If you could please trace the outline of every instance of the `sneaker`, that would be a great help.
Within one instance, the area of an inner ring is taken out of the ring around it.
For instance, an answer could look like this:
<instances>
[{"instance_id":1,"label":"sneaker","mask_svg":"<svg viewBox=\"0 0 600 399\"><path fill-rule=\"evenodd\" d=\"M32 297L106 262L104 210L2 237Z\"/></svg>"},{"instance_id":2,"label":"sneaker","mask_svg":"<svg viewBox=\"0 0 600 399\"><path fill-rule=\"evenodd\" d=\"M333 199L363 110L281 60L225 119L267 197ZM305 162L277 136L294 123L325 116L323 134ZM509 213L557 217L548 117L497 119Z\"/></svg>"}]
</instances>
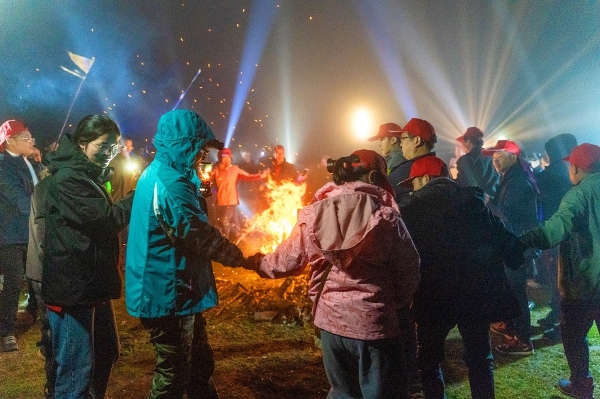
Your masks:
<instances>
[{"instance_id":1,"label":"sneaker","mask_svg":"<svg viewBox=\"0 0 600 399\"><path fill-rule=\"evenodd\" d=\"M534 348L531 340L525 341L520 340L517 338L513 338L508 340L503 343L496 346L495 348L498 352L510 355L525 356L534 354Z\"/></svg>"},{"instance_id":2,"label":"sneaker","mask_svg":"<svg viewBox=\"0 0 600 399\"><path fill-rule=\"evenodd\" d=\"M593 394L594 386L592 378L585 378L585 379L574 382L568 379L563 379L559 380L558 387L559 391L567 396L579 399L593 399Z\"/></svg>"},{"instance_id":3,"label":"sneaker","mask_svg":"<svg viewBox=\"0 0 600 399\"><path fill-rule=\"evenodd\" d=\"M14 335L10 335L8 336L2 337L1 342L2 351L5 352L18 351L19 349L17 342L17 341Z\"/></svg>"},{"instance_id":4,"label":"sneaker","mask_svg":"<svg viewBox=\"0 0 600 399\"><path fill-rule=\"evenodd\" d=\"M508 339L512 339L514 337L514 333L507 328L506 323L502 322L498 322L496 323L492 323L490 327L490 331L497 334L502 336Z\"/></svg>"}]
</instances>

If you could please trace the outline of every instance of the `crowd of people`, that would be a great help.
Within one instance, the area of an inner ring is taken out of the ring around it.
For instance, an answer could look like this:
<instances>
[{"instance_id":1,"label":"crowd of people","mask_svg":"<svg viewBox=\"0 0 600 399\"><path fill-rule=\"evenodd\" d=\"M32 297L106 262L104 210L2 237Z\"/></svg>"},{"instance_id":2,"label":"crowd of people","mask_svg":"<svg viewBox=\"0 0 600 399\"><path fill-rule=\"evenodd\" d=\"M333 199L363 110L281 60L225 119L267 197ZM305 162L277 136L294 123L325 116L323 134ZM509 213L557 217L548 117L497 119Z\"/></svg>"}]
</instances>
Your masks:
<instances>
[{"instance_id":1,"label":"crowd of people","mask_svg":"<svg viewBox=\"0 0 600 399\"><path fill-rule=\"evenodd\" d=\"M547 166L534 170L515 141L502 140L484 149L484 131L470 126L457 140L464 153L456 162L454 173L434 150L438 135L432 123L413 117L404 126L386 122L369 141L378 141L380 153L364 148L320 166L330 172L312 191L307 205L301 209L291 234L270 254L258 253L245 257L234 242L239 236L238 206L241 199L256 198L260 182L307 184L311 178L286 160L284 146L275 145L272 157L253 162L246 152L239 166L232 163L232 151L220 142L203 119L192 111L175 110L162 114L146 160L135 153L132 139L122 136L117 124L106 115L89 115L47 151L35 151L35 139L24 121L8 120L0 128L0 275L4 276L0 297L0 349L5 352L19 351L16 329L18 302L25 280L29 299L27 311L41 326L41 351L46 360L46 398L104 398L112 366L119 356L119 338L112 303L122 295L121 268L125 275L125 306L147 331L157 359L149 398L218 398L213 378L214 358L202 313L217 304L217 290L211 262L253 270L266 279L297 275L308 267L313 319L321 344L325 373L331 385L328 398L407 398L418 390L427 398L446 398L442 364L446 336L456 326L462 337L472 398L494 398L494 353L526 357L535 354L527 286L532 276L541 275L552 289L550 312L541 321L548 339L562 342L571 375L557 383L561 392L576 398L593 399L594 382L590 372L587 333L600 316L600 146L578 142L573 134L560 134L546 142ZM212 148L218 150L218 161L206 178L196 171ZM214 209L209 207L203 179L212 183ZM504 341L492 349L489 332L502 336Z\"/></svg>"}]
</instances>

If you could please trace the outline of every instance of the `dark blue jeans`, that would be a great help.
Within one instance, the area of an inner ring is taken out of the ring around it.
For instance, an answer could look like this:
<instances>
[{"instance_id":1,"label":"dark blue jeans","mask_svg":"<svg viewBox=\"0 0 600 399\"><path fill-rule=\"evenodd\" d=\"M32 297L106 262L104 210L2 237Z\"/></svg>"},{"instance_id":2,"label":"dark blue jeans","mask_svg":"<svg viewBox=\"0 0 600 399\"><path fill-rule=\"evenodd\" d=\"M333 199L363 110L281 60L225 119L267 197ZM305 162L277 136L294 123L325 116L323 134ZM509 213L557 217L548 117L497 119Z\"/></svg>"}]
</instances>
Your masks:
<instances>
[{"instance_id":1,"label":"dark blue jeans","mask_svg":"<svg viewBox=\"0 0 600 399\"><path fill-rule=\"evenodd\" d=\"M112 304L108 303L92 307L67 307L60 313L49 310L47 314L52 336L52 346L57 366L55 390L55 399L77 399L104 398L106 389L113 363L117 360L119 352L119 344Z\"/></svg>"},{"instance_id":2,"label":"dark blue jeans","mask_svg":"<svg viewBox=\"0 0 600 399\"><path fill-rule=\"evenodd\" d=\"M489 323L479 323L451 320L432 314L431 318L418 321L417 326L418 351L417 360L423 386L423 391L426 399L446 399L445 386L442 371L440 365L444 358L444 346L446 338L451 329L457 325L463 340L464 350L464 359L467 366L471 393L473 399L494 399L494 376L493 372L494 366L489 334Z\"/></svg>"},{"instance_id":3,"label":"dark blue jeans","mask_svg":"<svg viewBox=\"0 0 600 399\"><path fill-rule=\"evenodd\" d=\"M4 245L0 246L0 275L4 275L4 279L3 288L0 292L0 337L15 334L15 329L18 307L19 297L23 282L27 249L27 244L13 244L9 245ZM35 299L31 298L32 302Z\"/></svg>"},{"instance_id":4,"label":"dark blue jeans","mask_svg":"<svg viewBox=\"0 0 600 399\"><path fill-rule=\"evenodd\" d=\"M149 331L150 342L154 345L156 364L149 399L181 399L186 392L188 399L218 399L218 394L212 378L214 371L214 357L212 349L208 342L208 337L206 331L206 322L202 313L188 316L170 316L158 318L141 318L142 325Z\"/></svg>"},{"instance_id":5,"label":"dark blue jeans","mask_svg":"<svg viewBox=\"0 0 600 399\"><path fill-rule=\"evenodd\" d=\"M401 395L400 388L403 384L399 381L408 377L403 372L401 342L399 337L390 339L372 340L360 340L343 337L321 330L321 340L324 368L331 387L328 398L333 399L400 399L408 397L407 393Z\"/></svg>"},{"instance_id":6,"label":"dark blue jeans","mask_svg":"<svg viewBox=\"0 0 600 399\"><path fill-rule=\"evenodd\" d=\"M570 369L571 374L570 379L573 381L590 378L589 361L589 348L587 335L595 320L600 332L600 301L596 300L561 300L561 319L560 328L562 336L565 355Z\"/></svg>"}]
</instances>

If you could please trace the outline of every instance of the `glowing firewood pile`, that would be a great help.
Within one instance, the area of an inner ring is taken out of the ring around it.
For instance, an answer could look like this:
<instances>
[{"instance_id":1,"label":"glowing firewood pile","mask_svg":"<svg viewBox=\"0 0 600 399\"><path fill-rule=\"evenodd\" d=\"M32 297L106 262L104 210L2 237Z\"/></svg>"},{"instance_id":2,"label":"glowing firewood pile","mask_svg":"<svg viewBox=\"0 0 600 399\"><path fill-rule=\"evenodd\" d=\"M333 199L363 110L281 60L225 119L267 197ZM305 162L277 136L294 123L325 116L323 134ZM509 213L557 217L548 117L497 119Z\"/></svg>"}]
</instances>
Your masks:
<instances>
[{"instance_id":1,"label":"glowing firewood pile","mask_svg":"<svg viewBox=\"0 0 600 399\"><path fill-rule=\"evenodd\" d=\"M244 284L236 279L216 278L220 302L215 316L219 316L240 311L253 311L255 320L305 324L311 320L311 302L307 295L308 283L308 266L302 275L278 280L262 279L252 272L248 272L252 277L244 279ZM273 252L281 242L287 238L296 222L298 210L303 206L302 199L306 189L305 184L297 185L291 182L278 185L270 181L267 184L267 201L269 205L268 209L255 215L246 222L240 237L236 243L243 251L247 255L257 252L268 253Z\"/></svg>"}]
</instances>

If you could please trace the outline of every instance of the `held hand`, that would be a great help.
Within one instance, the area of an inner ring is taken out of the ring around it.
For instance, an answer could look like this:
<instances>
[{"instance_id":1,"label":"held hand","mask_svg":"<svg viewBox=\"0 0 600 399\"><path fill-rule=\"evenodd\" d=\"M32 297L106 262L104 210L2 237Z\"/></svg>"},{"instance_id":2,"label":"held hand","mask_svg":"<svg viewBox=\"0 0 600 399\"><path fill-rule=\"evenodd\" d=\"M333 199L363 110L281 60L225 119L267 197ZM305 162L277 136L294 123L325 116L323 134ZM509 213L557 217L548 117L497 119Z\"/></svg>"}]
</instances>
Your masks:
<instances>
[{"instance_id":1,"label":"held hand","mask_svg":"<svg viewBox=\"0 0 600 399\"><path fill-rule=\"evenodd\" d=\"M268 168L266 169L260 174L262 179L264 179L268 178L268 177L270 173L270 169Z\"/></svg>"},{"instance_id":2,"label":"held hand","mask_svg":"<svg viewBox=\"0 0 600 399\"><path fill-rule=\"evenodd\" d=\"M259 270L262 259L265 255L259 252L251 256L244 258L243 263L242 261L241 267L250 270L257 271Z\"/></svg>"}]
</instances>

